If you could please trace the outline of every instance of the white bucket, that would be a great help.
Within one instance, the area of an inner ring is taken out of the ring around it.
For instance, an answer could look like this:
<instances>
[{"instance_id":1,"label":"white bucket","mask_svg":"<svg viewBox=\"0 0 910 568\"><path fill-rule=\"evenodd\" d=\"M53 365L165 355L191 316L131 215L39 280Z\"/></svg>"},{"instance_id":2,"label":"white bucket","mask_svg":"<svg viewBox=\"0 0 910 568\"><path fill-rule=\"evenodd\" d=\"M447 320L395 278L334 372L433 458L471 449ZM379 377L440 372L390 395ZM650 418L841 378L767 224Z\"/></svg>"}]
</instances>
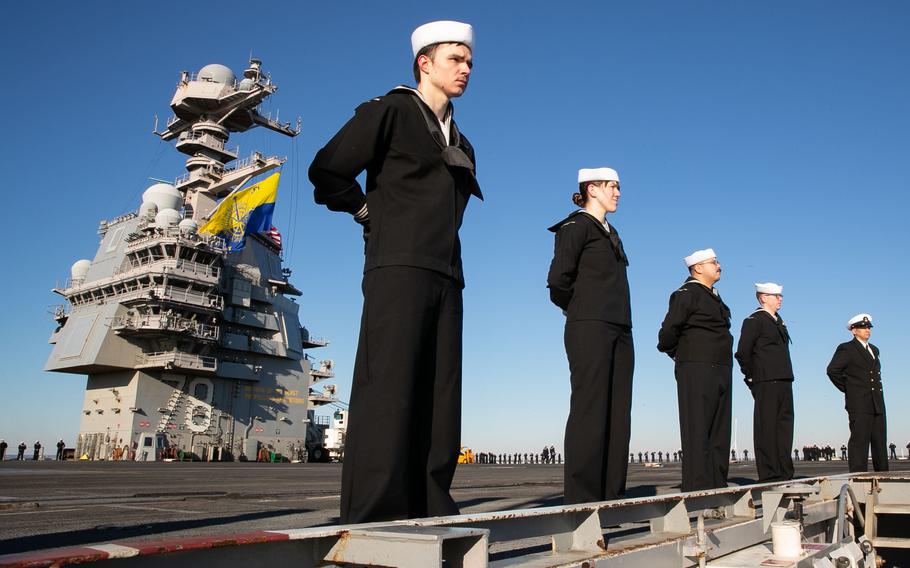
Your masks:
<instances>
[{"instance_id":1,"label":"white bucket","mask_svg":"<svg viewBox=\"0 0 910 568\"><path fill-rule=\"evenodd\" d=\"M800 524L795 521L780 521L771 524L772 540L772 550L774 556L782 558L796 558L800 557L802 553Z\"/></svg>"}]
</instances>

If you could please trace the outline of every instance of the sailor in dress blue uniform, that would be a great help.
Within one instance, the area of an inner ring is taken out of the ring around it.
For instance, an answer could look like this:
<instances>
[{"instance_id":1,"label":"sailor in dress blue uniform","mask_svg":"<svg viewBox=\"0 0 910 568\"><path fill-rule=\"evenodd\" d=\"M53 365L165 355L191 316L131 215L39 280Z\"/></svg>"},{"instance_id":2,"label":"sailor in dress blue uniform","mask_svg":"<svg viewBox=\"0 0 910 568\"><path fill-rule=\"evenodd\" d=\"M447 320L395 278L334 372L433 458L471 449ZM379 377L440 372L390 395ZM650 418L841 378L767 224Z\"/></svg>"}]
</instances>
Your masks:
<instances>
[{"instance_id":1,"label":"sailor in dress blue uniform","mask_svg":"<svg viewBox=\"0 0 910 568\"><path fill-rule=\"evenodd\" d=\"M571 373L571 400L565 435L564 499L567 504L618 499L624 495L628 460L634 356L629 288L627 276L628 259L616 228L607 222L605 216L616 211L620 194L618 173L610 168L581 169L578 176L579 192L573 195L573 202L581 208L550 228L555 234L555 249L547 280L551 299L566 315L564 340Z\"/></svg>"}]
</instances>

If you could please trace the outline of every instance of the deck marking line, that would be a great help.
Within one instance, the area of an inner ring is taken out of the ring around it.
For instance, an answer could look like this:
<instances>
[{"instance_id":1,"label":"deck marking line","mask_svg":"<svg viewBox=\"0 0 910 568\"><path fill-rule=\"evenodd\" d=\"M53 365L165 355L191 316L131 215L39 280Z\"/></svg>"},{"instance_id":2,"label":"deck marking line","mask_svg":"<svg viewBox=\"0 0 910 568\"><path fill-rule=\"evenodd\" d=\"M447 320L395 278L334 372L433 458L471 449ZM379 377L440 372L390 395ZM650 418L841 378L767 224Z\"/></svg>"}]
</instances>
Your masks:
<instances>
[{"instance_id":1,"label":"deck marking line","mask_svg":"<svg viewBox=\"0 0 910 568\"><path fill-rule=\"evenodd\" d=\"M172 509L160 508L144 506L115 504L104 504L100 506L106 507L119 508L135 510L167 512L191 514L203 514L203 512L195 511Z\"/></svg>"},{"instance_id":2,"label":"deck marking line","mask_svg":"<svg viewBox=\"0 0 910 568\"><path fill-rule=\"evenodd\" d=\"M31 514L48 513L52 513L68 511L74 511L81 510L81 508L68 508L64 509L41 510L31 511L12 512L6 513L0 513L0 516L7 516L18 515Z\"/></svg>"}]
</instances>

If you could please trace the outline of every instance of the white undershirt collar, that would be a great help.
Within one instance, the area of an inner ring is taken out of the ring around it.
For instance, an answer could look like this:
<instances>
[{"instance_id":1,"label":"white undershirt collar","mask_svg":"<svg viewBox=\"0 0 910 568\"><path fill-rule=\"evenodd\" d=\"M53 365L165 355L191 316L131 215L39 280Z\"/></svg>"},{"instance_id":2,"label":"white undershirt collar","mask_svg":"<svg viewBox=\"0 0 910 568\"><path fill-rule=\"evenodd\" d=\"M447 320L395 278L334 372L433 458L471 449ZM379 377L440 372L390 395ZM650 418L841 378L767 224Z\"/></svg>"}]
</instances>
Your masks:
<instances>
[{"instance_id":1,"label":"white undershirt collar","mask_svg":"<svg viewBox=\"0 0 910 568\"><path fill-rule=\"evenodd\" d=\"M445 139L446 145L450 145L450 138L453 109L453 105L449 101L443 120L437 118L440 128ZM403 85L398 88L408 89L413 92L425 103L429 105L423 95L418 89Z\"/></svg>"},{"instance_id":2,"label":"white undershirt collar","mask_svg":"<svg viewBox=\"0 0 910 568\"><path fill-rule=\"evenodd\" d=\"M608 233L612 231L609 224L605 218L600 222ZM597 218L590 214L584 209L582 208L577 211L581 212L586 213L592 217L596 219Z\"/></svg>"}]
</instances>

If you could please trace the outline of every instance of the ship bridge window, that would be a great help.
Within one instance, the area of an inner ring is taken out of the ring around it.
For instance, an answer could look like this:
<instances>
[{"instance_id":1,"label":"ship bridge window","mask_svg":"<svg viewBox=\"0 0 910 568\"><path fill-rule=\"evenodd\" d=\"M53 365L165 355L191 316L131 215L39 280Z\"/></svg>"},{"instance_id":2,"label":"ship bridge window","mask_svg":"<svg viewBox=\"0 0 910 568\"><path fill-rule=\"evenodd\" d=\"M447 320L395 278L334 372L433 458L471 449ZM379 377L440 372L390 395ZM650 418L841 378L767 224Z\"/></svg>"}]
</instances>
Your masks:
<instances>
[{"instance_id":1,"label":"ship bridge window","mask_svg":"<svg viewBox=\"0 0 910 568\"><path fill-rule=\"evenodd\" d=\"M203 383L197 383L194 388L194 392L193 396L198 399L203 400L207 400L208 396L208 392L209 388L207 384Z\"/></svg>"}]
</instances>

